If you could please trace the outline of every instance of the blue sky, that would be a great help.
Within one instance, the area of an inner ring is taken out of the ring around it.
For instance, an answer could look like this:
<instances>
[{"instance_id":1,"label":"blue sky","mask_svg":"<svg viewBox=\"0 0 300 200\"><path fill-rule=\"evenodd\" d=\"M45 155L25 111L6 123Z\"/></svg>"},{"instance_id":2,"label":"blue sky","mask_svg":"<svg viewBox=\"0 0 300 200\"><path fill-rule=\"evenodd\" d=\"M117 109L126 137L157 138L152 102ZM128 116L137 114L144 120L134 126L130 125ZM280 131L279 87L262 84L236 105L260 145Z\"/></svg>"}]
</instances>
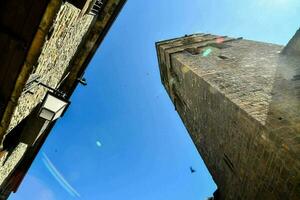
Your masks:
<instances>
[{"instance_id":1,"label":"blue sky","mask_svg":"<svg viewBox=\"0 0 300 200\"><path fill-rule=\"evenodd\" d=\"M204 199L212 194L216 187L211 178L170 100L161 84L160 80L154 42L198 32L203 32L237 37L285 45L299 27L300 11L300 4L299 0L174 0L129 0L125 6L90 64L85 76L88 82L88 87L79 86L72 97L72 103L64 117L59 120L16 194L11 195L11 200L66 200L70 199L105 200L187 200ZM78 194L72 196L70 190L63 187L54 177L49 169L52 164ZM191 166L196 169L196 173L191 174L189 168Z\"/></svg>"}]
</instances>

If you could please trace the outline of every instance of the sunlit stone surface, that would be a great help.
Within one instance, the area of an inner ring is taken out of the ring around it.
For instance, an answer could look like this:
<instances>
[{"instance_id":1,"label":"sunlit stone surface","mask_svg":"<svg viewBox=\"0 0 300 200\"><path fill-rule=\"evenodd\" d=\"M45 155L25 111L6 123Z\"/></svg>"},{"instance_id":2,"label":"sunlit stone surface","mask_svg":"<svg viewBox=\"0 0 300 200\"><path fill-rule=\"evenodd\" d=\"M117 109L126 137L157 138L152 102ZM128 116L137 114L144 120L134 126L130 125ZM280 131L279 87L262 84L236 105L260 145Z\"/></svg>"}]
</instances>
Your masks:
<instances>
[{"instance_id":1,"label":"sunlit stone surface","mask_svg":"<svg viewBox=\"0 0 300 200\"><path fill-rule=\"evenodd\" d=\"M207 34L197 34L172 40L159 42L156 44L158 54L162 81L181 118L189 132L200 154L218 186L221 199L300 199L300 193L300 104L300 55L281 54L283 46L247 40L216 36ZM288 52L297 52L297 45L289 44Z\"/></svg>"}]
</instances>

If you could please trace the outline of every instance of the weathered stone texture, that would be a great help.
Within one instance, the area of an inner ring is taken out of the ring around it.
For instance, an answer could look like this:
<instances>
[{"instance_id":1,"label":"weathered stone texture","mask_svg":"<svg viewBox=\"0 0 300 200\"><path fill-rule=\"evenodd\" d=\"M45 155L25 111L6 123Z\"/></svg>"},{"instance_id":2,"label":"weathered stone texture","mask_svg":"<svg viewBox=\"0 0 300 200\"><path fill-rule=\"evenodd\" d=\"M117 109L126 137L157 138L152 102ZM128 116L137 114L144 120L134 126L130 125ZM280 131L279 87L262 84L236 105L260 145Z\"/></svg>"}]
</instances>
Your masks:
<instances>
[{"instance_id":1,"label":"weathered stone texture","mask_svg":"<svg viewBox=\"0 0 300 200\"><path fill-rule=\"evenodd\" d=\"M37 80L53 88L57 88L66 74L67 68L73 66L69 66L69 63L75 53L77 48L92 22L94 17L90 15L79 16L80 10L68 3L64 3L61 7L53 26L53 32L44 45L35 70L31 75L28 82L36 77L40 77ZM28 90L23 92L18 101L18 103L11 120L7 133L11 131L15 127L26 117L30 114L35 107L42 101L48 89L38 85L37 83L32 83ZM8 160L4 166L0 165L0 186L4 180L13 170L24 154L26 149L24 145L20 143L20 144L13 152L10 156L6 155L2 158Z\"/></svg>"},{"instance_id":2,"label":"weathered stone texture","mask_svg":"<svg viewBox=\"0 0 300 200\"><path fill-rule=\"evenodd\" d=\"M300 199L300 143L298 139L300 134L299 128L300 122L300 100L297 94L297 84L295 79L300 62L280 55L281 46L246 40L234 40L230 38L225 38L225 43L215 45L217 36L199 34L171 41L163 42L157 44L162 80L175 106L191 136L197 148L219 188L223 199ZM206 57L201 54L209 47L213 52Z\"/></svg>"},{"instance_id":3,"label":"weathered stone texture","mask_svg":"<svg viewBox=\"0 0 300 200\"><path fill-rule=\"evenodd\" d=\"M5 109L5 113L2 120L1 131L3 140L0 164L0 199L6 199L12 191L16 191L17 188L27 172L34 159L54 125L55 121L49 122L42 118L38 117L40 106L47 91L59 89L60 91L65 93L64 98L69 99L93 56L106 35L109 29L124 5L126 0L111 0L99 2L91 1L54 1L42 3L46 10L40 5L35 5L33 11L40 14L42 18L38 18L34 21L41 24L30 28L36 33L33 39L28 40L30 48L25 64L21 66L22 70L15 70L14 75L18 76L14 88L7 87L7 98L12 97ZM15 34L8 33L8 37L12 35L14 40ZM20 58L22 63L23 57L17 53ZM4 160L8 161L2 166ZM32 23L27 18L26 22ZM8 68L3 71L9 72ZM12 55L17 55L14 51ZM13 82L15 80L8 77ZM27 81L28 75L31 75ZM32 10L31 6L27 7ZM25 80L27 82L24 87ZM26 143L26 147L22 145ZM74 7L75 4L78 8ZM52 28L49 27L53 24Z\"/></svg>"},{"instance_id":4,"label":"weathered stone texture","mask_svg":"<svg viewBox=\"0 0 300 200\"><path fill-rule=\"evenodd\" d=\"M7 159L7 155L4 156L0 158L0 185L2 185L2 184L10 174L19 162L21 159L27 148L27 145L22 143L19 143L19 144L13 151L9 157Z\"/></svg>"},{"instance_id":5,"label":"weathered stone texture","mask_svg":"<svg viewBox=\"0 0 300 200\"><path fill-rule=\"evenodd\" d=\"M39 77L39 81L53 88L58 87L59 82L63 79L67 68L71 59L76 52L77 48L89 27L93 19L92 15L86 15L79 17L80 10L68 3L65 3L61 8L54 23L53 32L49 40L45 42L43 49L38 61L35 72L31 76ZM7 132L11 131L14 127L28 115L42 100L47 90L41 86L37 86L30 89L31 93L25 92L22 95L19 100Z\"/></svg>"}]
</instances>

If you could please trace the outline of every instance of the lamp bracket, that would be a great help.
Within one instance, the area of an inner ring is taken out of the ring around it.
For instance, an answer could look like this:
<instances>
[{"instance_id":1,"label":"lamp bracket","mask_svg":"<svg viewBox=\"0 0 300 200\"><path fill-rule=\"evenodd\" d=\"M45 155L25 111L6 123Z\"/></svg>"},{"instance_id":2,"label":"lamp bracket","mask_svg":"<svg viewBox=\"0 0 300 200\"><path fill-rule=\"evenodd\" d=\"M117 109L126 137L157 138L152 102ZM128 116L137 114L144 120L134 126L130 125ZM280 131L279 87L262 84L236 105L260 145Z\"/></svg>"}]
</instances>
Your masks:
<instances>
[{"instance_id":1,"label":"lamp bracket","mask_svg":"<svg viewBox=\"0 0 300 200\"><path fill-rule=\"evenodd\" d=\"M39 83L37 84L48 89L49 90L50 90L55 94L60 96L64 98L66 98L66 96L67 96L65 92L61 91L60 91L49 86L43 83L36 80L33 81Z\"/></svg>"}]
</instances>

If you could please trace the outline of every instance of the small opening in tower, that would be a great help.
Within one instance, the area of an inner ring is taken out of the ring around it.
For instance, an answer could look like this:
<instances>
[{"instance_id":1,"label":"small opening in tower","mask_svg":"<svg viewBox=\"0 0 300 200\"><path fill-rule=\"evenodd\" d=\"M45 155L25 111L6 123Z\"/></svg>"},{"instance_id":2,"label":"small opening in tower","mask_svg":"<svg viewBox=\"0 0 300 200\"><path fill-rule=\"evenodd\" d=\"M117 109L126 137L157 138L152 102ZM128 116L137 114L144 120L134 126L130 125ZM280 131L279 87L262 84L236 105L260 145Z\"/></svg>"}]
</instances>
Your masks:
<instances>
[{"instance_id":1,"label":"small opening in tower","mask_svg":"<svg viewBox=\"0 0 300 200\"><path fill-rule=\"evenodd\" d=\"M228 57L221 55L218 56L218 57L223 60L225 60L230 59Z\"/></svg>"},{"instance_id":2,"label":"small opening in tower","mask_svg":"<svg viewBox=\"0 0 300 200\"><path fill-rule=\"evenodd\" d=\"M292 81L300 80L300 75L294 75L292 79Z\"/></svg>"},{"instance_id":3,"label":"small opening in tower","mask_svg":"<svg viewBox=\"0 0 300 200\"><path fill-rule=\"evenodd\" d=\"M228 167L230 170L230 171L234 173L234 166L232 162L226 154L224 152L224 156L223 159L225 163Z\"/></svg>"}]
</instances>

